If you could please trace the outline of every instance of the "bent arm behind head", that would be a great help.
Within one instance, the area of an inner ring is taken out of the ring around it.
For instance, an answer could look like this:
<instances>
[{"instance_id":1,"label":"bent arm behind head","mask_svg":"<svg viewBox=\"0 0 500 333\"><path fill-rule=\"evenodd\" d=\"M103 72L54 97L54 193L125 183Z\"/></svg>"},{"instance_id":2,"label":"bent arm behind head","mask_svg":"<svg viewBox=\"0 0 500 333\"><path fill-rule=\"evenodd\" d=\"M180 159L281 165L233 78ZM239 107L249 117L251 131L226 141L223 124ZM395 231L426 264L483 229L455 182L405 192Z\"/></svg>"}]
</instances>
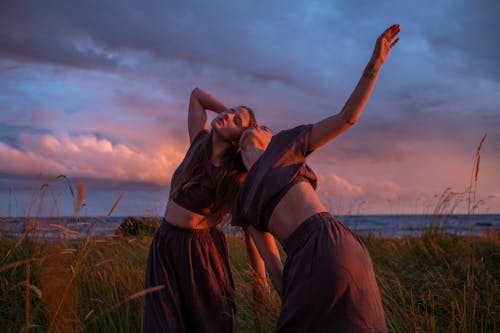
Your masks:
<instances>
[{"instance_id":1,"label":"bent arm behind head","mask_svg":"<svg viewBox=\"0 0 500 333\"><path fill-rule=\"evenodd\" d=\"M227 106L214 96L207 92L199 88L195 88L191 93L189 101L188 116L188 129L191 143L198 133L203 130L208 129L207 116L206 110L213 111L219 113L227 110Z\"/></svg>"}]
</instances>

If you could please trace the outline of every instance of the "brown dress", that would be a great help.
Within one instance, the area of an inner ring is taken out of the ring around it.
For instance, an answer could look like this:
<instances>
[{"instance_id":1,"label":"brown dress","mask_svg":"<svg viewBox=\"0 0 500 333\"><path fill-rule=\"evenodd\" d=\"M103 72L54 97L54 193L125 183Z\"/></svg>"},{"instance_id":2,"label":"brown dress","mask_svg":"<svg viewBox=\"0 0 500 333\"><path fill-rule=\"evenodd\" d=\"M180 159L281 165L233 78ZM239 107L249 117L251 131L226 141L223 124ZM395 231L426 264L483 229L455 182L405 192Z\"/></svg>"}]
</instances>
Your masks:
<instances>
[{"instance_id":1,"label":"brown dress","mask_svg":"<svg viewBox=\"0 0 500 333\"><path fill-rule=\"evenodd\" d=\"M179 228L164 221L155 235L150 249L146 271L146 288L158 286L164 286L164 288L146 295L145 314L143 326L143 332L232 332L235 307L234 300L234 285L231 275L227 250L227 245L224 234L215 228L200 230Z\"/></svg>"},{"instance_id":2,"label":"brown dress","mask_svg":"<svg viewBox=\"0 0 500 333\"><path fill-rule=\"evenodd\" d=\"M215 227L203 230L179 228L164 220L153 237L148 257L145 278L145 288L158 287L162 288L146 294L143 332L205 332L209 333L232 332L235 308L234 297L234 284L230 270L227 245L224 234ZM182 192L172 200L183 207L199 214L206 214L213 202L215 187L214 178L218 170L207 159L204 166L209 177L203 178L202 183L186 192ZM201 131L193 141L184 159L172 177L172 189L188 159L192 158L192 153L196 146L203 143L209 135L207 131Z\"/></svg>"},{"instance_id":3,"label":"brown dress","mask_svg":"<svg viewBox=\"0 0 500 333\"><path fill-rule=\"evenodd\" d=\"M367 249L356 235L328 212L322 212L314 215L304 221L292 234L283 246L287 255L283 277L283 291L282 308L275 332L387 332L380 295L376 281L372 263ZM303 125L292 129L280 132L273 137L267 149L251 168L239 192L233 211L233 224L241 226L252 225L259 230L268 231L268 224L272 211L279 201L297 181L308 181L316 188L317 178L306 164L306 156L312 152L307 150L312 125Z\"/></svg>"}]
</instances>

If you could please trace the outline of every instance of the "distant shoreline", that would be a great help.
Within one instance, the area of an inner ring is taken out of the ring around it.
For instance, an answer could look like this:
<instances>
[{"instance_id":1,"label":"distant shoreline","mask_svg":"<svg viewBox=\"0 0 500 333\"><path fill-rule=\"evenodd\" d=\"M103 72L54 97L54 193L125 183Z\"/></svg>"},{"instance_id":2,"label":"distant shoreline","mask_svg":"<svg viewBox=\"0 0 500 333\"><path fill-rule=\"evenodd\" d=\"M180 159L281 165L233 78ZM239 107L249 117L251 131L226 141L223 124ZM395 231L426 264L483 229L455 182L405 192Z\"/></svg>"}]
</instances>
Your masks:
<instances>
[{"instance_id":1,"label":"distant shoreline","mask_svg":"<svg viewBox=\"0 0 500 333\"><path fill-rule=\"evenodd\" d=\"M387 216L406 216L410 217L421 216L430 216L428 217L437 216L493 216L497 215L500 216L500 212L496 213L479 213L469 214L465 213L443 214L389 214L391 213L385 214L332 214L338 217L367 217L374 216L378 217ZM135 216L133 217L143 218L147 217L151 218L156 217L161 218L161 215L114 215L110 216L102 215L84 215L82 216L78 216L79 219L92 218L125 218L129 216ZM67 215L65 216L36 216L28 217L33 219L40 218L54 218L52 219L61 218L67 219L72 218L77 218L77 216L71 215ZM10 219L19 218L28 218L25 216L0 216L0 220L4 218Z\"/></svg>"},{"instance_id":2,"label":"distant shoreline","mask_svg":"<svg viewBox=\"0 0 500 333\"><path fill-rule=\"evenodd\" d=\"M479 214L471 215L461 214L435 215L427 214L413 215L403 214L397 215L336 215L337 218L354 232L361 235L366 235L395 238L400 238L406 236L419 236L425 233L436 231L458 236L479 235L493 231L500 231L500 214ZM47 238L54 238L67 237L73 239L90 237L103 237L112 236L121 233L127 235L134 235L144 233L153 233L161 222L161 218L157 216L117 216L105 217L83 216L79 217L72 216L68 217L40 217L32 218L18 217L0 218L0 233L9 237L15 237L30 229L36 229L37 233ZM228 234L239 234L240 228L232 227L226 222L222 224L222 229Z\"/></svg>"}]
</instances>

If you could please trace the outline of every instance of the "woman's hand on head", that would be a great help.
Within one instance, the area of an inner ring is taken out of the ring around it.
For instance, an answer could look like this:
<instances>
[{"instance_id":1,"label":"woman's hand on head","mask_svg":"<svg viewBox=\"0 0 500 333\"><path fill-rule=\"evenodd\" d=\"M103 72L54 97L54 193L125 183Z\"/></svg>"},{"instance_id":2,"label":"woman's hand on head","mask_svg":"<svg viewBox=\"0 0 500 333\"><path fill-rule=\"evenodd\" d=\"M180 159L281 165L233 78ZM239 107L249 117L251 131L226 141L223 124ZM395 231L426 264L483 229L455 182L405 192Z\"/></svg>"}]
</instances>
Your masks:
<instances>
[{"instance_id":1,"label":"woman's hand on head","mask_svg":"<svg viewBox=\"0 0 500 333\"><path fill-rule=\"evenodd\" d=\"M207 116L206 110L210 110L218 113L226 111L227 107L217 98L206 91L205 91L197 87L192 90L189 101L188 116L188 130L191 143L200 131L208 129Z\"/></svg>"},{"instance_id":2,"label":"woman's hand on head","mask_svg":"<svg viewBox=\"0 0 500 333\"><path fill-rule=\"evenodd\" d=\"M381 65L383 64L389 55L392 49L400 39L396 36L400 33L400 24L394 24L383 32L376 41L371 60L376 64Z\"/></svg>"},{"instance_id":3,"label":"woman's hand on head","mask_svg":"<svg viewBox=\"0 0 500 333\"><path fill-rule=\"evenodd\" d=\"M239 147L241 148L245 141L247 136L250 135L251 131L259 127L259 126L257 123L249 125L247 128L246 127L243 131L240 136L239 141Z\"/></svg>"}]
</instances>

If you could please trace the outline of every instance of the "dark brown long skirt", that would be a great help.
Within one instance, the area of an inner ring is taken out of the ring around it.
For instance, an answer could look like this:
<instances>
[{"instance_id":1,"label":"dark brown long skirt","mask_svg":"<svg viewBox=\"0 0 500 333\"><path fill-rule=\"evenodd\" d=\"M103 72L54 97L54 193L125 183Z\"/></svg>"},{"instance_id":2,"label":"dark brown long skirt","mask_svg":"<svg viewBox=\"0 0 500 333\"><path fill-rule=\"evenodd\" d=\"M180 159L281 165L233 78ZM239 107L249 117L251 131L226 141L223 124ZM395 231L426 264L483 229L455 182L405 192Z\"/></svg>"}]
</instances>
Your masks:
<instances>
[{"instance_id":1,"label":"dark brown long skirt","mask_svg":"<svg viewBox=\"0 0 500 333\"><path fill-rule=\"evenodd\" d=\"M145 313L143 327L143 332L232 332L235 307L234 298L234 285L230 270L227 245L224 234L216 228L201 230L185 229L174 226L164 220L153 238L148 257L145 281L146 288L158 286L165 287L146 295L145 303Z\"/></svg>"},{"instance_id":2,"label":"dark brown long skirt","mask_svg":"<svg viewBox=\"0 0 500 333\"><path fill-rule=\"evenodd\" d=\"M370 256L364 244L343 224L327 212L316 214L304 221L289 238L284 247L287 254L283 279L283 298L282 309L275 332L387 332L381 300Z\"/></svg>"}]
</instances>

